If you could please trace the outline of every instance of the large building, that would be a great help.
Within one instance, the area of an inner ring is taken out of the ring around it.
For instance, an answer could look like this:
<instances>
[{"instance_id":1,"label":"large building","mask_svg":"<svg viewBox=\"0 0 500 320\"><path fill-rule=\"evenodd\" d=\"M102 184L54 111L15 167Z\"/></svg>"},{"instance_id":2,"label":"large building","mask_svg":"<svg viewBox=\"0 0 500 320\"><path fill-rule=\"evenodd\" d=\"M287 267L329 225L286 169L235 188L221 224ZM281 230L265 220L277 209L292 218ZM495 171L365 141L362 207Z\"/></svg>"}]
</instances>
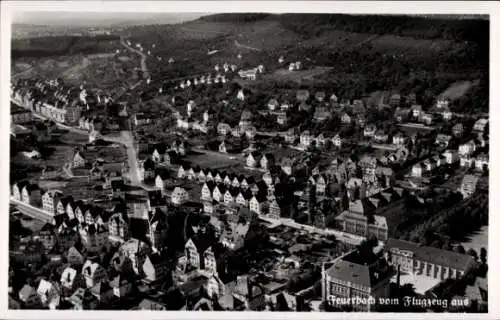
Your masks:
<instances>
[{"instance_id":1,"label":"large building","mask_svg":"<svg viewBox=\"0 0 500 320\"><path fill-rule=\"evenodd\" d=\"M323 301L331 307L338 309L357 311L371 311L375 310L377 306L374 302L380 298L389 297L389 283L394 274L393 268L387 263L386 259L377 255L372 252L368 254L362 254L356 249L335 259L332 263L323 265L322 276L322 295Z\"/></svg>"},{"instance_id":2,"label":"large building","mask_svg":"<svg viewBox=\"0 0 500 320\"><path fill-rule=\"evenodd\" d=\"M336 219L342 231L366 237L374 236L381 241L386 241L388 237L388 228L386 218L382 216L374 215L369 208L369 204L364 200L357 200L350 203L349 209L341 213Z\"/></svg>"},{"instance_id":3,"label":"large building","mask_svg":"<svg viewBox=\"0 0 500 320\"><path fill-rule=\"evenodd\" d=\"M457 278L463 276L474 263L473 257L467 254L463 254L452 251L444 250L432 247L422 246L416 243L394 239L388 239L386 246L387 256L387 260L392 264L399 267L401 272L431 277L435 279L442 280L449 278Z\"/></svg>"}]
</instances>

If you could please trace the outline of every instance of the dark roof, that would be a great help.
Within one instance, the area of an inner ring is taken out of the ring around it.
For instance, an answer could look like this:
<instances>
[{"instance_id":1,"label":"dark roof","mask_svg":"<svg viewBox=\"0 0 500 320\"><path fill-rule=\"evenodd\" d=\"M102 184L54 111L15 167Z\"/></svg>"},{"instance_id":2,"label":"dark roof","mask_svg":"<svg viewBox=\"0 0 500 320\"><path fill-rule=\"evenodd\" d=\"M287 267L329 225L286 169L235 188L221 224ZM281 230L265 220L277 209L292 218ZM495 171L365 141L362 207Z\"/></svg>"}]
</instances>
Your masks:
<instances>
[{"instance_id":1,"label":"dark roof","mask_svg":"<svg viewBox=\"0 0 500 320\"><path fill-rule=\"evenodd\" d=\"M258 202L261 203L267 201L267 196L264 192L260 192L255 195L255 196Z\"/></svg>"},{"instance_id":2,"label":"dark roof","mask_svg":"<svg viewBox=\"0 0 500 320\"><path fill-rule=\"evenodd\" d=\"M473 263L473 259L470 255L458 253L457 252L430 247L422 246L416 243L402 240L389 238L386 245L389 250L393 248L410 251L414 253L414 259L416 259L459 270L465 270Z\"/></svg>"},{"instance_id":3,"label":"dark roof","mask_svg":"<svg viewBox=\"0 0 500 320\"><path fill-rule=\"evenodd\" d=\"M167 263L166 262L165 259L159 254L161 253L156 252L151 254L148 257L153 266L156 266Z\"/></svg>"}]
</instances>

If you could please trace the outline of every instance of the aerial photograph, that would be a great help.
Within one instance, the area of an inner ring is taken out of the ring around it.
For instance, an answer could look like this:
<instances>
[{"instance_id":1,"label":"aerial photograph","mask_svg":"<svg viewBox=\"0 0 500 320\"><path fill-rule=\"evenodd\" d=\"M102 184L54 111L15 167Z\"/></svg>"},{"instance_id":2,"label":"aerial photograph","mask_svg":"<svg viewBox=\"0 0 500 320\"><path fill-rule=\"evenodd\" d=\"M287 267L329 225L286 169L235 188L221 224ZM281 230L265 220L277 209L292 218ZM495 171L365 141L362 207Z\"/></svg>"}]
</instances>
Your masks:
<instances>
[{"instance_id":1,"label":"aerial photograph","mask_svg":"<svg viewBox=\"0 0 500 320\"><path fill-rule=\"evenodd\" d=\"M316 13L182 13L32 12L14 17L11 29L8 309L44 310L102 310L480 313L488 313L490 15L432 15Z\"/></svg>"}]
</instances>

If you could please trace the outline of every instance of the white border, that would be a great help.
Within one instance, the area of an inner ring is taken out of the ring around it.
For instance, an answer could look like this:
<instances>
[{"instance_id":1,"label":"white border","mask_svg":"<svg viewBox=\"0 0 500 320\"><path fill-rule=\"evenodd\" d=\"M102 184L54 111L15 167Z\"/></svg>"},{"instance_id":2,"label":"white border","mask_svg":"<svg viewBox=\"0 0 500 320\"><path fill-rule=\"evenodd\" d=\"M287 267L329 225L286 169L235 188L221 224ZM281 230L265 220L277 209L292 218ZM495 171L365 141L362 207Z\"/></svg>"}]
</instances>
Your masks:
<instances>
[{"instance_id":1,"label":"white border","mask_svg":"<svg viewBox=\"0 0 500 320\"><path fill-rule=\"evenodd\" d=\"M134 319L138 318L157 319L172 318L177 319L230 319L234 318L249 319L263 316L274 319L280 318L351 319L414 319L438 317L442 319L491 319L500 317L499 294L500 281L495 272L500 269L498 253L499 233L499 222L498 214L490 214L489 235L489 314L414 314L342 313L274 313L256 314L249 312L212 312L208 313L190 312L102 311L86 312L64 311L7 311L7 276L8 229L9 161L9 128L10 38L10 23L13 13L27 11L31 12L42 11L100 12L181 12L201 13L249 12L289 13L319 12L372 14L490 14L490 132L491 139L490 163L493 164L500 160L496 147L500 147L496 137L499 127L499 91L492 88L499 87L499 44L494 39L500 40L499 22L500 6L496 1L339 1L332 2L322 1L177 1L1 1L1 8L1 94L2 104L0 122L1 138L1 151L0 171L2 175L0 198L5 210L1 216L0 231L2 239L0 243L3 256L0 262L0 289L0 317L8 319L89 319L116 318ZM490 165L490 213L498 212L500 208L494 193L499 190L499 182L492 177L500 177L499 166Z\"/></svg>"}]
</instances>

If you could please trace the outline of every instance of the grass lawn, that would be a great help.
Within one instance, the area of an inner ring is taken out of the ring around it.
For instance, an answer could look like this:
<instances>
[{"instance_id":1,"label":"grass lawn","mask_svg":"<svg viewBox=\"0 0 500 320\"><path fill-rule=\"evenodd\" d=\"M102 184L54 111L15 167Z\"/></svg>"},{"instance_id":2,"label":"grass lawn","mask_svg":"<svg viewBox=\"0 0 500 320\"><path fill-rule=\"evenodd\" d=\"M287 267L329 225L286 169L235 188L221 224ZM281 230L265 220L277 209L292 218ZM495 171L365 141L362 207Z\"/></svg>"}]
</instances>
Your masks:
<instances>
[{"instance_id":1,"label":"grass lawn","mask_svg":"<svg viewBox=\"0 0 500 320\"><path fill-rule=\"evenodd\" d=\"M196 154L191 154L183 158L184 162L191 164L192 168L198 165L202 168L225 168L233 166L240 164L240 161L236 160L230 159L230 156L216 153L217 152L212 152L209 154L200 153Z\"/></svg>"}]
</instances>

